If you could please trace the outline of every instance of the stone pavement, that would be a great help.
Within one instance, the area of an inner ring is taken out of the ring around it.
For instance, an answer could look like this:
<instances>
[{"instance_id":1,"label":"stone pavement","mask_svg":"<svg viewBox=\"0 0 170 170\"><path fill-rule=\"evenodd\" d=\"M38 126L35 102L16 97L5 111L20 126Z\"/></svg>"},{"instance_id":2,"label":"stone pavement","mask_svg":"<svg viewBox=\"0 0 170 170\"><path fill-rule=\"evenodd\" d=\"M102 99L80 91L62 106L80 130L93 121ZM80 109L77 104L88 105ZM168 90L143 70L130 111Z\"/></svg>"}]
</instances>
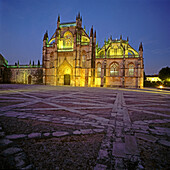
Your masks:
<instances>
[{"instance_id":1,"label":"stone pavement","mask_svg":"<svg viewBox=\"0 0 170 170\"><path fill-rule=\"evenodd\" d=\"M21 169L41 169L32 162L26 149L16 143L20 141L57 139L69 137L75 138L76 136L80 137L84 135L88 138L92 135L102 134L103 136L96 154L94 166L90 168L84 167L82 169L141 169L145 169L152 168L147 150L150 152L152 146L155 146L157 154L163 148L168 152L164 154L169 155L170 141L170 92L166 91L147 89L140 90L132 89L93 88L71 87L60 87L33 85L0 85L0 121L0 136L0 147L1 151L0 155L3 159L12 160L12 166ZM21 121L28 121L35 122L39 126L43 125L50 126L57 126L57 128L49 129L46 126L44 131L40 127L39 130L23 128L18 124L10 129L10 122L14 119ZM169 160L169 157L165 158L163 152L163 158L158 159L156 165L160 169L166 167L168 163L161 164L162 159ZM66 169L55 164L56 169Z\"/></svg>"}]
</instances>

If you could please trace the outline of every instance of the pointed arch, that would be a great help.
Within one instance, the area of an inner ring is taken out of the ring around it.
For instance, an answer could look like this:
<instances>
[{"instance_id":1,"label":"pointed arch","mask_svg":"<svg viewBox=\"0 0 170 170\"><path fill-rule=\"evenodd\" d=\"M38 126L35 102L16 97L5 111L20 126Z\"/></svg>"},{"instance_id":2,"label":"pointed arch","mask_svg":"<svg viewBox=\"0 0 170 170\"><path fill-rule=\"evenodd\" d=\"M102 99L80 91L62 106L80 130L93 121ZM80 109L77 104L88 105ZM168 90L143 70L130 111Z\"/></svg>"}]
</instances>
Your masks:
<instances>
[{"instance_id":1,"label":"pointed arch","mask_svg":"<svg viewBox=\"0 0 170 170\"><path fill-rule=\"evenodd\" d=\"M85 50L83 50L81 54L81 60L82 68L86 68L86 66L87 54Z\"/></svg>"},{"instance_id":2,"label":"pointed arch","mask_svg":"<svg viewBox=\"0 0 170 170\"><path fill-rule=\"evenodd\" d=\"M132 63L131 62L128 66L129 77L130 76L134 76L134 64Z\"/></svg>"},{"instance_id":3,"label":"pointed arch","mask_svg":"<svg viewBox=\"0 0 170 170\"><path fill-rule=\"evenodd\" d=\"M110 76L118 76L119 74L119 64L115 62L113 62L110 66Z\"/></svg>"},{"instance_id":4,"label":"pointed arch","mask_svg":"<svg viewBox=\"0 0 170 170\"><path fill-rule=\"evenodd\" d=\"M72 76L72 72L73 70L71 64L68 62L66 58L65 58L63 62L59 67L59 74L62 75L67 74L71 74Z\"/></svg>"},{"instance_id":5,"label":"pointed arch","mask_svg":"<svg viewBox=\"0 0 170 170\"><path fill-rule=\"evenodd\" d=\"M63 44L65 48L73 48L73 36L71 32L70 31L66 31L64 34L64 44Z\"/></svg>"},{"instance_id":6,"label":"pointed arch","mask_svg":"<svg viewBox=\"0 0 170 170\"><path fill-rule=\"evenodd\" d=\"M98 62L97 65L97 77L101 77L101 68L102 66L100 62Z\"/></svg>"}]
</instances>

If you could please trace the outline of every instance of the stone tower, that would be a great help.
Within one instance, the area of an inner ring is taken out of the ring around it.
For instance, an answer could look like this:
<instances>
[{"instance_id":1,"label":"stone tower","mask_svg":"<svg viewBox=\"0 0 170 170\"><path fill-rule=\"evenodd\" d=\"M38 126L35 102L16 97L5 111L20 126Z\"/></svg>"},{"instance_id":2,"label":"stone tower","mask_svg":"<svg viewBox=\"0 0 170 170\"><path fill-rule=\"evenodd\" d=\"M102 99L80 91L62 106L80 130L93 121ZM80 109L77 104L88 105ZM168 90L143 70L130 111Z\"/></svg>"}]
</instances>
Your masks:
<instances>
[{"instance_id":1,"label":"stone tower","mask_svg":"<svg viewBox=\"0 0 170 170\"><path fill-rule=\"evenodd\" d=\"M49 40L47 32L45 33L43 43L43 83L53 85L60 85L83 86L93 86L95 83L95 77L94 79L95 73L95 52L96 36L97 35L93 36L93 29L91 30L92 34L90 37L82 27L82 18L79 12L76 17L76 21L74 22L60 23L60 16L58 16L57 27L55 32Z\"/></svg>"}]
</instances>

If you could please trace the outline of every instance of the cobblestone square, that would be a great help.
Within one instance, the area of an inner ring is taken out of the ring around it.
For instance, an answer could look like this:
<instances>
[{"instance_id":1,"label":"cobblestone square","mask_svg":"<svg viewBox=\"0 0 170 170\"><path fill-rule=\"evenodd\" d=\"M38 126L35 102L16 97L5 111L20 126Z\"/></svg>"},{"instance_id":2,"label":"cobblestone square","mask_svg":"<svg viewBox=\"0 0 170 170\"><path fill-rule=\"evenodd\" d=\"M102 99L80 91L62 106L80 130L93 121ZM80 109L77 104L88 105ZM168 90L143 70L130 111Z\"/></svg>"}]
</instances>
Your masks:
<instances>
[{"instance_id":1,"label":"cobblestone square","mask_svg":"<svg viewBox=\"0 0 170 170\"><path fill-rule=\"evenodd\" d=\"M104 169L168 169L170 165L169 161L170 159L170 91L155 89L145 89L99 88L60 86L28 85L6 84L0 84L0 169L68 169L93 169L97 170Z\"/></svg>"}]
</instances>

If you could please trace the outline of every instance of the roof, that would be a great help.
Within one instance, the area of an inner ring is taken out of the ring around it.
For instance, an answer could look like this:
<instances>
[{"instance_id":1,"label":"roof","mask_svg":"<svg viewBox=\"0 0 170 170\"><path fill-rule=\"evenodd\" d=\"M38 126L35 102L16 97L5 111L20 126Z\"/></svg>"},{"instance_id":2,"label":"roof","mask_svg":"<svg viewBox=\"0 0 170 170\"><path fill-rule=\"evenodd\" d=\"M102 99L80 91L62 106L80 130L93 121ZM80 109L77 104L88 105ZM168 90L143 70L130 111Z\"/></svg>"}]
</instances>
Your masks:
<instances>
[{"instance_id":1,"label":"roof","mask_svg":"<svg viewBox=\"0 0 170 170\"><path fill-rule=\"evenodd\" d=\"M76 26L76 22L67 22L65 23L60 23L60 28L63 27L67 27Z\"/></svg>"}]
</instances>

